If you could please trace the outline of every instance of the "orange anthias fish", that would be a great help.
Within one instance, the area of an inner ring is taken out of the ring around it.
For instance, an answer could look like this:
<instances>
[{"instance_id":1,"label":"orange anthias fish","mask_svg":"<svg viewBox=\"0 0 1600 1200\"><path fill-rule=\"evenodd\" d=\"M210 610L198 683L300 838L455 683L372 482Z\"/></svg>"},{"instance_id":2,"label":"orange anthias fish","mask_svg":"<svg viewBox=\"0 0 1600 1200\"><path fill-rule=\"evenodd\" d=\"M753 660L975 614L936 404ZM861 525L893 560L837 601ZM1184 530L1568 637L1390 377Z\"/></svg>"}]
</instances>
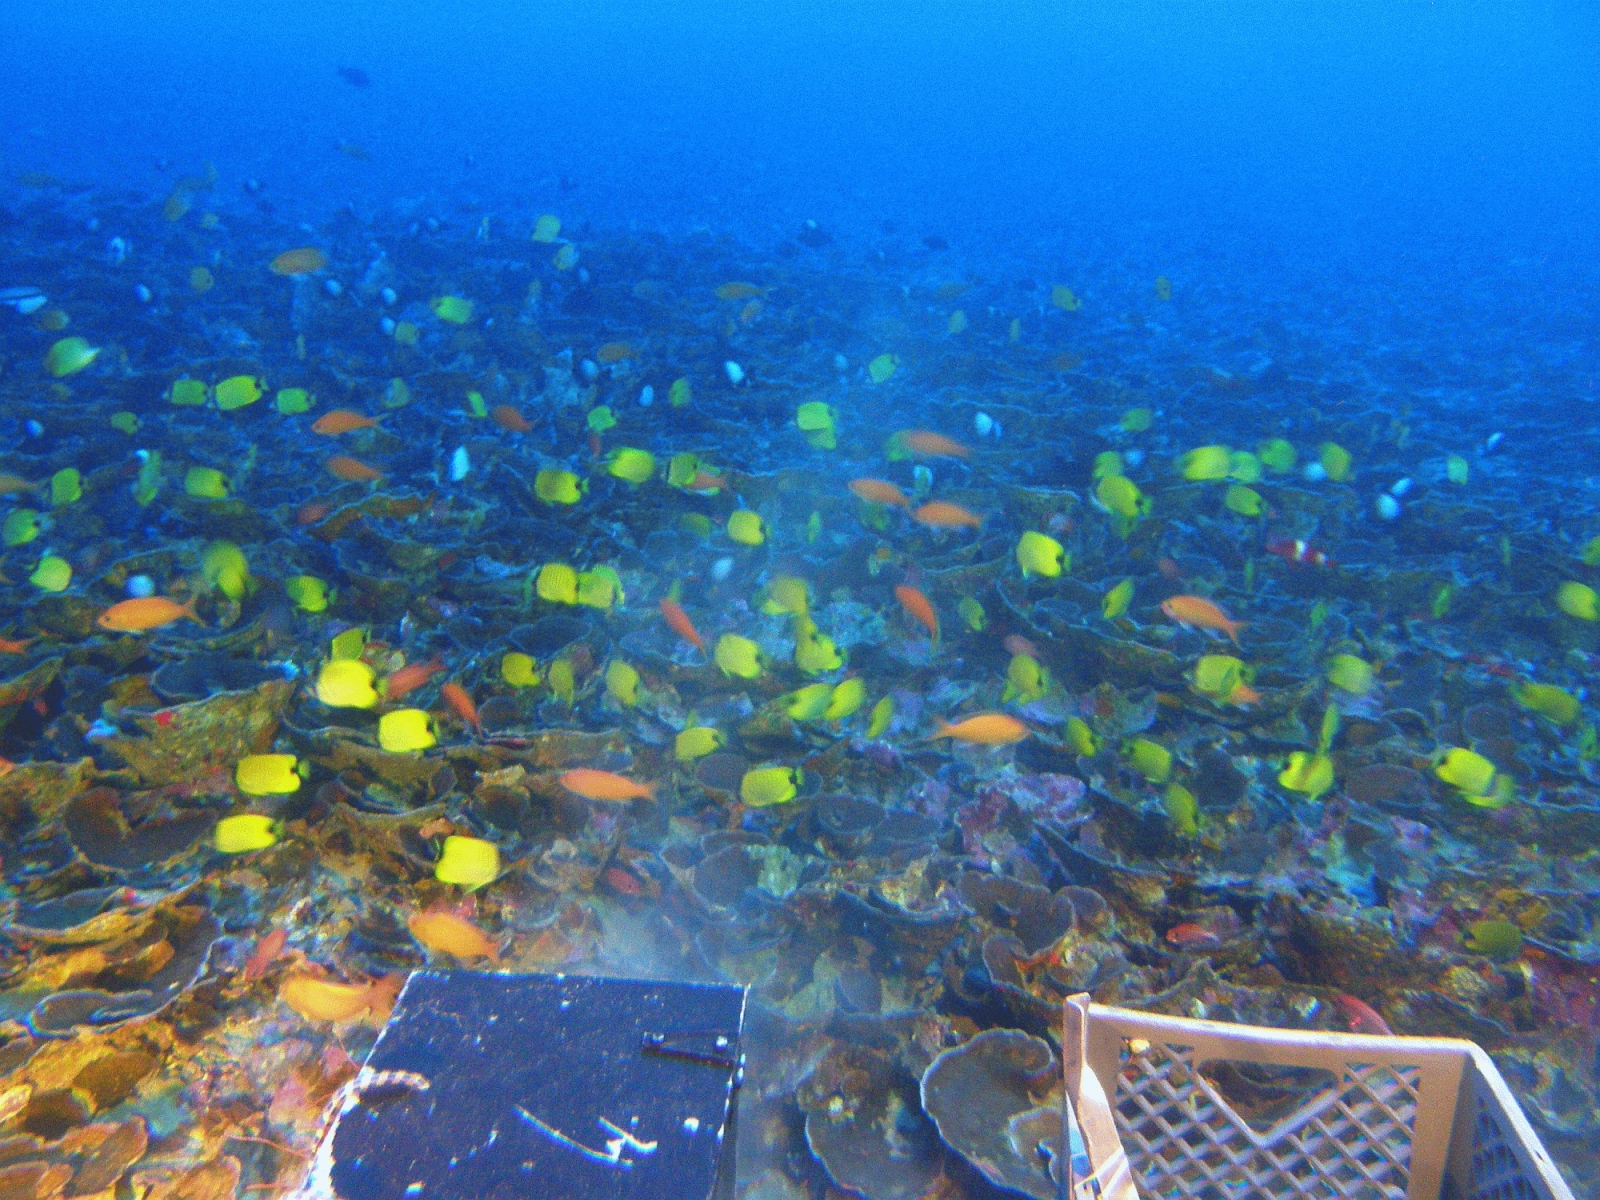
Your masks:
<instances>
[{"instance_id":1,"label":"orange anthias fish","mask_svg":"<svg viewBox=\"0 0 1600 1200\"><path fill-rule=\"evenodd\" d=\"M14 655L23 653L38 640L37 638L15 639L0 638L0 654Z\"/></svg>"},{"instance_id":2,"label":"orange anthias fish","mask_svg":"<svg viewBox=\"0 0 1600 1200\"><path fill-rule=\"evenodd\" d=\"M381 418L371 418L351 410L343 409L335 409L321 416L311 426L311 430L320 435L335 436L363 429L377 428Z\"/></svg>"},{"instance_id":3,"label":"orange anthias fish","mask_svg":"<svg viewBox=\"0 0 1600 1200\"><path fill-rule=\"evenodd\" d=\"M165 597L147 597L121 601L106 610L95 621L99 627L116 632L141 633L161 628L180 620L187 619L203 625L195 610L196 597L181 605Z\"/></svg>"},{"instance_id":4,"label":"orange anthias fish","mask_svg":"<svg viewBox=\"0 0 1600 1200\"><path fill-rule=\"evenodd\" d=\"M603 343L595 350L595 360L602 365L611 365L635 357L637 353L629 343L620 341Z\"/></svg>"},{"instance_id":5,"label":"orange anthias fish","mask_svg":"<svg viewBox=\"0 0 1600 1200\"><path fill-rule=\"evenodd\" d=\"M6 473L0 473L0 495L8 495L35 490L41 486L26 480L14 474Z\"/></svg>"},{"instance_id":6,"label":"orange anthias fish","mask_svg":"<svg viewBox=\"0 0 1600 1200\"><path fill-rule=\"evenodd\" d=\"M984 519L959 505L947 502L936 501L922 505L911 514L913 519L919 523L938 529L946 529L966 527L981 528Z\"/></svg>"},{"instance_id":7,"label":"orange anthias fish","mask_svg":"<svg viewBox=\"0 0 1600 1200\"><path fill-rule=\"evenodd\" d=\"M353 458L343 455L336 455L326 461L325 469L336 478L348 482L375 482L383 479L383 474L374 468Z\"/></svg>"},{"instance_id":8,"label":"orange anthias fish","mask_svg":"<svg viewBox=\"0 0 1600 1200\"><path fill-rule=\"evenodd\" d=\"M458 959L485 958L498 963L500 948L473 923L447 910L431 909L410 916L407 921L407 927L415 939L429 950L450 955Z\"/></svg>"},{"instance_id":9,"label":"orange anthias fish","mask_svg":"<svg viewBox=\"0 0 1600 1200\"><path fill-rule=\"evenodd\" d=\"M1025 655L1038 660L1041 656L1040 648L1033 642L1020 634L1010 634L1003 641L1003 645L1007 652L1013 655Z\"/></svg>"},{"instance_id":10,"label":"orange anthias fish","mask_svg":"<svg viewBox=\"0 0 1600 1200\"><path fill-rule=\"evenodd\" d=\"M862 500L879 504L899 506L909 510L911 506L910 500L899 487L890 482L868 478L861 478L849 482L847 486L852 493Z\"/></svg>"},{"instance_id":11,"label":"orange anthias fish","mask_svg":"<svg viewBox=\"0 0 1600 1200\"><path fill-rule=\"evenodd\" d=\"M260 940L240 973L244 982L251 982L262 977L270 965L282 952L287 942L287 931L281 927L270 932Z\"/></svg>"},{"instance_id":12,"label":"orange anthias fish","mask_svg":"<svg viewBox=\"0 0 1600 1200\"><path fill-rule=\"evenodd\" d=\"M309 1020L340 1022L367 1015L376 1023L381 1024L393 1002L398 986L386 979L363 983L343 983L322 979L309 975L295 975L285 980L279 987L278 997L299 1015Z\"/></svg>"},{"instance_id":13,"label":"orange anthias fish","mask_svg":"<svg viewBox=\"0 0 1600 1200\"><path fill-rule=\"evenodd\" d=\"M1394 1036L1393 1031L1382 1016L1368 1004L1359 998L1347 993L1340 992L1333 995L1333 1000L1341 1012L1351 1031L1378 1036Z\"/></svg>"},{"instance_id":14,"label":"orange anthias fish","mask_svg":"<svg viewBox=\"0 0 1600 1200\"><path fill-rule=\"evenodd\" d=\"M1224 633L1238 646L1238 631L1244 627L1244 623L1232 620L1214 603L1201 597L1186 595L1181 595L1168 598L1160 604L1162 613L1183 626L1220 634Z\"/></svg>"},{"instance_id":15,"label":"orange anthias fish","mask_svg":"<svg viewBox=\"0 0 1600 1200\"><path fill-rule=\"evenodd\" d=\"M490 417L498 427L506 431L525 434L531 432L533 427L517 409L507 404L500 404L490 410Z\"/></svg>"},{"instance_id":16,"label":"orange anthias fish","mask_svg":"<svg viewBox=\"0 0 1600 1200\"><path fill-rule=\"evenodd\" d=\"M1221 945L1221 939L1213 932L1194 922L1184 922L1170 928L1164 936L1169 944L1182 949L1205 949L1214 948Z\"/></svg>"},{"instance_id":17,"label":"orange anthias fish","mask_svg":"<svg viewBox=\"0 0 1600 1200\"><path fill-rule=\"evenodd\" d=\"M729 487L725 477L703 470L697 470L695 474L685 486L685 490L696 493L715 492Z\"/></svg>"},{"instance_id":18,"label":"orange anthias fish","mask_svg":"<svg viewBox=\"0 0 1600 1200\"><path fill-rule=\"evenodd\" d=\"M972 453L968 447L946 436L926 430L906 430L896 435L901 444L916 454L927 457L953 457L966 458Z\"/></svg>"},{"instance_id":19,"label":"orange anthias fish","mask_svg":"<svg viewBox=\"0 0 1600 1200\"><path fill-rule=\"evenodd\" d=\"M704 653L705 649L705 642L684 609L670 598L663 598L660 602L660 610L669 627L678 635Z\"/></svg>"},{"instance_id":20,"label":"orange anthias fish","mask_svg":"<svg viewBox=\"0 0 1600 1200\"><path fill-rule=\"evenodd\" d=\"M601 874L602 881L615 890L629 896L636 896L641 895L644 889L636 876L621 868L614 866L608 868Z\"/></svg>"},{"instance_id":21,"label":"orange anthias fish","mask_svg":"<svg viewBox=\"0 0 1600 1200\"><path fill-rule=\"evenodd\" d=\"M316 272L327 265L326 255L319 249L312 247L302 247L283 252L275 257L269 264L269 268L272 272L281 276L300 276Z\"/></svg>"},{"instance_id":22,"label":"orange anthias fish","mask_svg":"<svg viewBox=\"0 0 1600 1200\"><path fill-rule=\"evenodd\" d=\"M937 644L939 637L939 623L937 615L931 603L923 593L914 587L902 584L895 587L894 594L905 611L927 628L930 633L933 643Z\"/></svg>"},{"instance_id":23,"label":"orange anthias fish","mask_svg":"<svg viewBox=\"0 0 1600 1200\"><path fill-rule=\"evenodd\" d=\"M991 712L974 715L953 725L942 721L937 722L937 731L932 735L934 739L948 737L971 744L993 746L1012 744L1027 738L1031 731L1023 722L1005 714Z\"/></svg>"},{"instance_id":24,"label":"orange anthias fish","mask_svg":"<svg viewBox=\"0 0 1600 1200\"><path fill-rule=\"evenodd\" d=\"M1234 706L1244 707L1257 703L1261 700L1261 693L1243 682L1238 682L1225 699L1225 703Z\"/></svg>"},{"instance_id":25,"label":"orange anthias fish","mask_svg":"<svg viewBox=\"0 0 1600 1200\"><path fill-rule=\"evenodd\" d=\"M436 656L431 662L407 664L387 676L384 682L384 694L386 699L392 701L400 699L424 685L436 675L446 669L442 659Z\"/></svg>"},{"instance_id":26,"label":"orange anthias fish","mask_svg":"<svg viewBox=\"0 0 1600 1200\"><path fill-rule=\"evenodd\" d=\"M334 511L334 504L324 501L308 501L297 508L294 515L295 525L302 526L314 524L322 520Z\"/></svg>"},{"instance_id":27,"label":"orange anthias fish","mask_svg":"<svg viewBox=\"0 0 1600 1200\"><path fill-rule=\"evenodd\" d=\"M475 704L470 696L462 686L453 682L448 682L440 687L440 696L458 719L476 728L479 724L479 718Z\"/></svg>"},{"instance_id":28,"label":"orange anthias fish","mask_svg":"<svg viewBox=\"0 0 1600 1200\"><path fill-rule=\"evenodd\" d=\"M654 785L638 783L624 776L610 772L583 768L566 771L560 778L561 784L570 791L587 799L619 802L644 798L653 798L655 790Z\"/></svg>"}]
</instances>

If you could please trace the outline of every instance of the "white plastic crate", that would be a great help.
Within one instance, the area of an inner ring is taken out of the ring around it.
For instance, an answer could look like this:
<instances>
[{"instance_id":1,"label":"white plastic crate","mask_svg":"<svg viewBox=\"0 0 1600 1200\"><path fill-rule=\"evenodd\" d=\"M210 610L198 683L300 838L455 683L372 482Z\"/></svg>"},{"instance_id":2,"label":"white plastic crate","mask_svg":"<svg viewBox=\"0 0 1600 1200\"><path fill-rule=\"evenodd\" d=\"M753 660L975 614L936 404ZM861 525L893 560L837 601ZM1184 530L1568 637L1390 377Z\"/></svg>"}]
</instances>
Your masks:
<instances>
[{"instance_id":1,"label":"white plastic crate","mask_svg":"<svg viewBox=\"0 0 1600 1200\"><path fill-rule=\"evenodd\" d=\"M1571 1194L1486 1052L1464 1040L1302 1032L1169 1017L1092 1004L1086 995L1067 1000L1063 1036L1064 1085L1078 1117L1092 1175L1075 1181L1078 1196L1133 1200L1134 1196L1210 1200L1570 1200Z\"/></svg>"}]
</instances>

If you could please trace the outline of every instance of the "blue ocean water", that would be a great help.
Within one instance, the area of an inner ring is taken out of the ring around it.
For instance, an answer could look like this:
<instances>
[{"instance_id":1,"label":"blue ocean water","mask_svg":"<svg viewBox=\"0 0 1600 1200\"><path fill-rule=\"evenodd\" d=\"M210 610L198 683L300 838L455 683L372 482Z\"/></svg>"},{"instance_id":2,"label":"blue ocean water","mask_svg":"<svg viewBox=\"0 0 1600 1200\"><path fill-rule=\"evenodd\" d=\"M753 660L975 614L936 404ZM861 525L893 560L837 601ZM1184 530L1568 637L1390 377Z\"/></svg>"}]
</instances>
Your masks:
<instances>
[{"instance_id":1,"label":"blue ocean water","mask_svg":"<svg viewBox=\"0 0 1600 1200\"><path fill-rule=\"evenodd\" d=\"M1559 255L1590 262L1600 193L1600 104L1594 83L1600 39L1594 8L1579 4L1190 2L934 3L417 3L159 3L139 8L83 0L67 5L12 5L0 57L8 102L0 149L7 164L132 188L161 188L156 162L225 164L230 178L257 178L286 210L417 200L448 208L483 208L571 196L596 225L686 230L701 224L755 237L784 233L804 218L863 231L893 219L993 252L1050 238L1171 249L1222 247L1241 260L1272 254L1288 265L1441 257L1501 264L1509 257ZM352 65L369 73L370 88L351 88L335 71ZM366 148L370 162L341 157L341 141Z\"/></svg>"}]
</instances>

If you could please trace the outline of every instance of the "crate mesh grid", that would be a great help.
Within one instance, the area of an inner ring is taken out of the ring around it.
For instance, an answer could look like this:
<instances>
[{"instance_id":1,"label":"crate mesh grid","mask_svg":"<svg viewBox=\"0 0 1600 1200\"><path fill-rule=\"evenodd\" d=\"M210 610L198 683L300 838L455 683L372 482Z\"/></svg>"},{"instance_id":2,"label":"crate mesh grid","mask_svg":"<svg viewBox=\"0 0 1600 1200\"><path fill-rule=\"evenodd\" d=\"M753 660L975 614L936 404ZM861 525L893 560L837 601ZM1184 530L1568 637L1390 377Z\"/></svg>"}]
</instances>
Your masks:
<instances>
[{"instance_id":1,"label":"crate mesh grid","mask_svg":"<svg viewBox=\"0 0 1600 1200\"><path fill-rule=\"evenodd\" d=\"M1471 1158L1473 1185L1465 1200L1542 1200L1542 1193L1534 1189L1525 1177L1521 1165L1500 1122L1493 1111L1485 1095L1479 1090L1474 1093L1474 1138Z\"/></svg>"},{"instance_id":2,"label":"crate mesh grid","mask_svg":"<svg viewBox=\"0 0 1600 1200\"><path fill-rule=\"evenodd\" d=\"M1179 1200L1491 1200L1574 1200L1565 1182L1488 1054L1466 1040L1291 1031L1157 1015L1098 1005L1081 995L1065 1003L1063 1075L1076 1105L1084 1105L1106 1188L1092 1193L1120 1200L1157 1197ZM1081 1073L1109 1084L1109 1093L1075 1083ZM1253 1093L1273 1103L1249 1121ZM1231 1080L1242 1081L1248 1091L1237 1093Z\"/></svg>"},{"instance_id":3,"label":"crate mesh grid","mask_svg":"<svg viewBox=\"0 0 1600 1200\"><path fill-rule=\"evenodd\" d=\"M1417 1092L1416 1071L1369 1064L1349 1064L1332 1089L1322 1090L1274 1128L1258 1134L1201 1075L1190 1048L1157 1043L1130 1054L1117 1089L1117 1123L1143 1186L1153 1194L1192 1197L1196 1200L1238 1195L1242 1188L1259 1195L1306 1197L1310 1200L1394 1200L1405 1196Z\"/></svg>"}]
</instances>

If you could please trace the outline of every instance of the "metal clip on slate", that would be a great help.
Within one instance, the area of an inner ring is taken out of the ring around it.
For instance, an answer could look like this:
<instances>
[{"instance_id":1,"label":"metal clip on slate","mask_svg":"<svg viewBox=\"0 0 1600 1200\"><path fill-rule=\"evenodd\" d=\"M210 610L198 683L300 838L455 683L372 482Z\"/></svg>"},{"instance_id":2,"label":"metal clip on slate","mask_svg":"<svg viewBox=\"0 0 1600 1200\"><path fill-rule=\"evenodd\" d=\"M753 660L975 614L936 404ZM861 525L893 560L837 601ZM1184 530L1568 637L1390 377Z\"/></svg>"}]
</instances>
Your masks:
<instances>
[{"instance_id":1,"label":"metal clip on slate","mask_svg":"<svg viewBox=\"0 0 1600 1200\"><path fill-rule=\"evenodd\" d=\"M709 1031L689 1031L670 1035L646 1031L641 1038L641 1049L646 1053L701 1063L727 1069L743 1068L743 1056L737 1054L734 1044L726 1034Z\"/></svg>"}]
</instances>

